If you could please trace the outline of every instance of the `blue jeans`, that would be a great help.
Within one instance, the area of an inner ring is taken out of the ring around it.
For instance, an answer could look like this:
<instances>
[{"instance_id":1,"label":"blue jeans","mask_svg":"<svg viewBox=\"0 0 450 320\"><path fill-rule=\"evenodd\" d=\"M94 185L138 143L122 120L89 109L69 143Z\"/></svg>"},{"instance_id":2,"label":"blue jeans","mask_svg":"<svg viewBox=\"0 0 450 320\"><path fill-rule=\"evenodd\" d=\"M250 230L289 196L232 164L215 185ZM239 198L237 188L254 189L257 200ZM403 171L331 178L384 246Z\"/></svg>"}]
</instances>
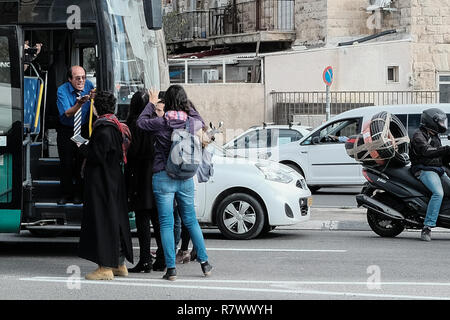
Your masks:
<instances>
[{"instance_id":1,"label":"blue jeans","mask_svg":"<svg viewBox=\"0 0 450 320\"><path fill-rule=\"evenodd\" d=\"M432 171L428 171L422 170L422 171L418 179L433 193L428 204L427 209L424 225L425 227L429 227L431 228L436 226L436 221L437 221L440 209L444 194L440 176L436 172ZM446 173L443 174L442 179L449 179Z\"/></svg>"},{"instance_id":2,"label":"blue jeans","mask_svg":"<svg viewBox=\"0 0 450 320\"><path fill-rule=\"evenodd\" d=\"M174 227L174 197L177 202L178 210L184 224L189 231L194 247L197 252L197 261L204 262L208 260L202 232L197 220L194 205L194 183L193 179L181 180L176 180L169 177L164 170L153 175L153 189L159 215L161 239L164 251L165 259L167 268L175 268L175 254Z\"/></svg>"},{"instance_id":3,"label":"blue jeans","mask_svg":"<svg viewBox=\"0 0 450 320\"><path fill-rule=\"evenodd\" d=\"M176 205L174 212L173 211L174 217L174 236L175 250L176 250L181 238L181 222L182 224L181 218Z\"/></svg>"}]
</instances>

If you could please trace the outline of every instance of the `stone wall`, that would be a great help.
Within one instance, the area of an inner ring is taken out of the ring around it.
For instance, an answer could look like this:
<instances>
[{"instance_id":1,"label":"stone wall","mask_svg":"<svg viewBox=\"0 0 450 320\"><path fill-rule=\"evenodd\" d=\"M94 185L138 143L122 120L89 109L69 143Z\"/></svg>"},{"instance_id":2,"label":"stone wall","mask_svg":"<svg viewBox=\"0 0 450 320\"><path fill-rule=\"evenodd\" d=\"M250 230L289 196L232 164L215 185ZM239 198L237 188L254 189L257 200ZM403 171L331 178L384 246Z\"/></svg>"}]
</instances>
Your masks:
<instances>
[{"instance_id":1,"label":"stone wall","mask_svg":"<svg viewBox=\"0 0 450 320\"><path fill-rule=\"evenodd\" d=\"M326 44L327 28L327 0L295 0L295 14L296 44L300 44L310 46L318 46Z\"/></svg>"},{"instance_id":2,"label":"stone wall","mask_svg":"<svg viewBox=\"0 0 450 320\"><path fill-rule=\"evenodd\" d=\"M328 0L327 13L328 17L327 32L327 43L334 42L334 39L349 37L359 37L362 35L370 34L370 30L367 27L367 20L369 15L365 10L369 0Z\"/></svg>"},{"instance_id":3,"label":"stone wall","mask_svg":"<svg viewBox=\"0 0 450 320\"><path fill-rule=\"evenodd\" d=\"M411 0L411 30L413 42L413 87L417 90L438 90L437 74L441 72L450 72L450 12L449 1L443 0Z\"/></svg>"},{"instance_id":4,"label":"stone wall","mask_svg":"<svg viewBox=\"0 0 450 320\"><path fill-rule=\"evenodd\" d=\"M207 124L212 121L216 126L219 121L224 121L224 134L217 137L217 142L227 142L250 127L256 125L261 125L264 120L265 108L264 85L256 83L239 83L233 84L182 84L189 98L194 104Z\"/></svg>"}]
</instances>

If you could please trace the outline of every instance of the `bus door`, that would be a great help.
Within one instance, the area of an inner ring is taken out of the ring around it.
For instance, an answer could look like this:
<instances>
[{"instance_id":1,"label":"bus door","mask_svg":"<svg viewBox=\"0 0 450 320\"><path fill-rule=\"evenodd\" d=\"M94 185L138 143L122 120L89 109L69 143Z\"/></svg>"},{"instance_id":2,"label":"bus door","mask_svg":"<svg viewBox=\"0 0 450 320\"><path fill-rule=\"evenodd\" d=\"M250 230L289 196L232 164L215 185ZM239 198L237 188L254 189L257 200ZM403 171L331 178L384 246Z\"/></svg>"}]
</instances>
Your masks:
<instances>
[{"instance_id":1,"label":"bus door","mask_svg":"<svg viewBox=\"0 0 450 320\"><path fill-rule=\"evenodd\" d=\"M23 43L22 38L22 30L17 26L0 26L0 137L0 232L19 232L20 228L22 211L22 192L23 174L22 170L23 156L23 101L22 86L23 80L22 75L21 60Z\"/></svg>"}]
</instances>

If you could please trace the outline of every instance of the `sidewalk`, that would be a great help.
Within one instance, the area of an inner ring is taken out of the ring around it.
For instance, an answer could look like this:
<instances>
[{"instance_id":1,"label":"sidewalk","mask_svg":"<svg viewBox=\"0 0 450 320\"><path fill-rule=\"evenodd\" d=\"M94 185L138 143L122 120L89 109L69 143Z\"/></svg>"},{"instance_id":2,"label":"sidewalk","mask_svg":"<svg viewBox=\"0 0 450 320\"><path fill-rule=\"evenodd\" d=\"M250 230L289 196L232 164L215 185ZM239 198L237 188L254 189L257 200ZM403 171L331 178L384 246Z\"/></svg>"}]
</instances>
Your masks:
<instances>
[{"instance_id":1,"label":"sidewalk","mask_svg":"<svg viewBox=\"0 0 450 320\"><path fill-rule=\"evenodd\" d=\"M368 224L366 213L367 209L363 208L345 208L323 207L311 207L311 216L309 221L299 223L289 226L280 226L279 229L302 230L324 230L357 231L372 231ZM450 232L450 229L440 228L435 228L432 232ZM407 230L404 231L415 232L420 232L420 230Z\"/></svg>"},{"instance_id":2,"label":"sidewalk","mask_svg":"<svg viewBox=\"0 0 450 320\"><path fill-rule=\"evenodd\" d=\"M310 230L334 230L369 231L371 230L367 222L366 213L366 209L362 208L342 208L320 207L322 208L312 207L311 210L311 216L309 221L298 223L294 225L279 227L281 229Z\"/></svg>"}]
</instances>

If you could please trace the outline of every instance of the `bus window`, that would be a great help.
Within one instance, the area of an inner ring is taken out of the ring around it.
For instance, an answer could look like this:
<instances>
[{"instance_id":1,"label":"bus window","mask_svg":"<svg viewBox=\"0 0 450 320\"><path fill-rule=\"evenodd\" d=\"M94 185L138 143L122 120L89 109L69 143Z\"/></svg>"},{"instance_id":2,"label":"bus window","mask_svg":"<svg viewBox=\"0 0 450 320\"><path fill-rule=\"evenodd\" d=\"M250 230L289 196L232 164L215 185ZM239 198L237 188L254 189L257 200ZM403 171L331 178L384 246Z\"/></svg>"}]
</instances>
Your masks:
<instances>
[{"instance_id":1,"label":"bus window","mask_svg":"<svg viewBox=\"0 0 450 320\"><path fill-rule=\"evenodd\" d=\"M11 78L10 67L9 50L8 52L9 45L7 37L1 36L0 39L0 95L3 99L0 99L0 147L6 147L7 139L5 135L8 132L12 125L12 115ZM7 203L11 202L12 188L11 154L7 154L3 152L0 152L0 203Z\"/></svg>"},{"instance_id":2,"label":"bus window","mask_svg":"<svg viewBox=\"0 0 450 320\"><path fill-rule=\"evenodd\" d=\"M81 58L83 68L86 70L86 75L87 79L91 81L93 84L95 88L96 86L96 51L95 47L86 47L82 49L82 54Z\"/></svg>"},{"instance_id":3,"label":"bus window","mask_svg":"<svg viewBox=\"0 0 450 320\"><path fill-rule=\"evenodd\" d=\"M10 66L9 52L8 50L9 46L7 37L2 36L0 39L0 96L2 97L0 100L0 134L4 134L8 131L12 124L12 118L11 89Z\"/></svg>"},{"instance_id":4,"label":"bus window","mask_svg":"<svg viewBox=\"0 0 450 320\"><path fill-rule=\"evenodd\" d=\"M132 96L136 91L151 87L160 88L159 67L157 62L158 58L157 43L155 32L147 29L144 13L142 5L142 1L134 0L126 1L108 1L109 20L113 57L112 55L113 64L111 68L114 72L114 78L115 94L118 100L119 109L117 113L120 119L126 118L127 110L129 104Z\"/></svg>"}]
</instances>

